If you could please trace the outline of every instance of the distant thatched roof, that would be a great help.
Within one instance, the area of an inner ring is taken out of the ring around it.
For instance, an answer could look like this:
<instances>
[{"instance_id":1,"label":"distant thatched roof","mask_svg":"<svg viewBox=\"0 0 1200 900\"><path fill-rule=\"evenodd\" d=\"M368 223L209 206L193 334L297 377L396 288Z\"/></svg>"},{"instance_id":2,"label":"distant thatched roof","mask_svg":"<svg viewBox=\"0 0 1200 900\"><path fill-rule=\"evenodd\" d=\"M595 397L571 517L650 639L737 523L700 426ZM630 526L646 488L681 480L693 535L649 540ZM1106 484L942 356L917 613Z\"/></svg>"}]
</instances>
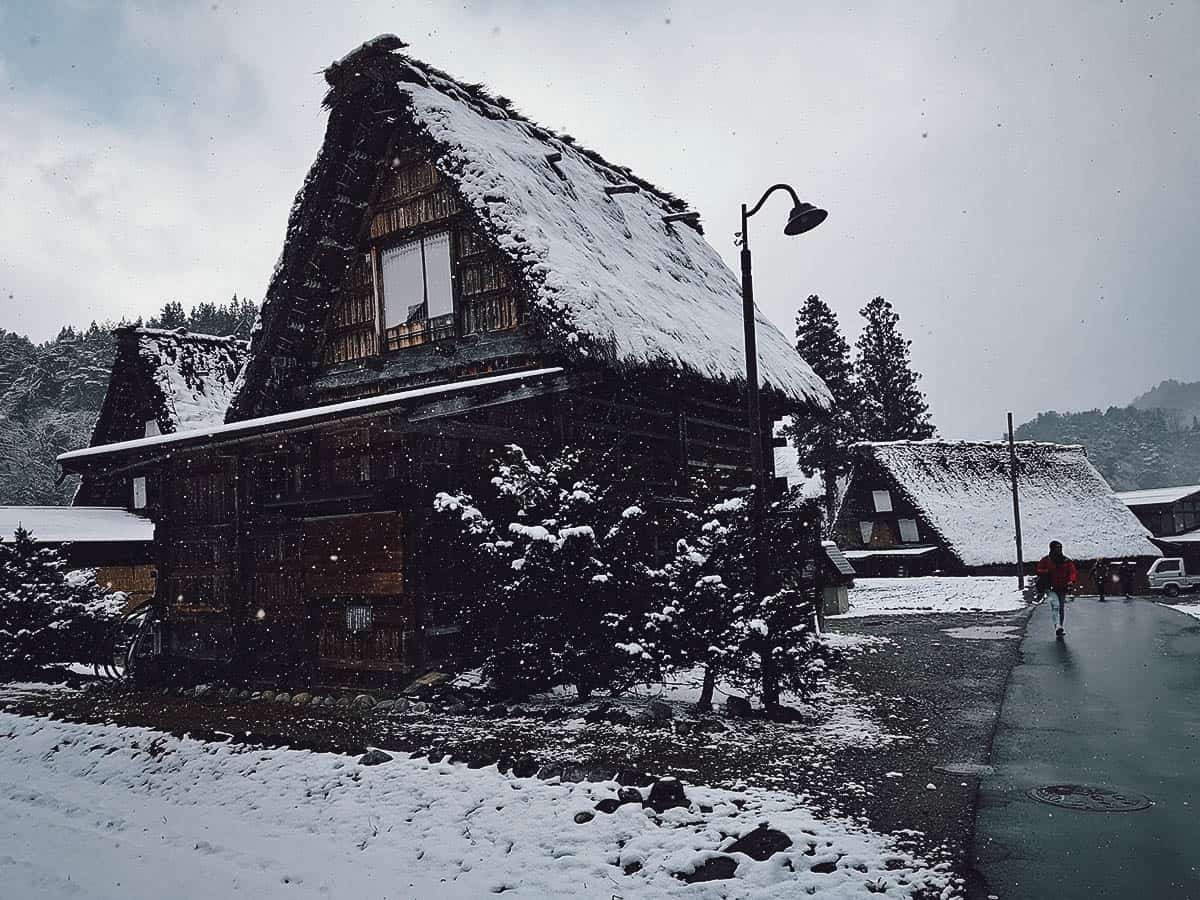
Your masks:
<instances>
[{"instance_id":1,"label":"distant thatched roof","mask_svg":"<svg viewBox=\"0 0 1200 900\"><path fill-rule=\"evenodd\" d=\"M942 539L944 545L968 567L1016 562L1009 450L1007 443L983 442L903 441L859 444L856 449L864 458L875 461ZM1144 527L1114 493L1091 463L1082 447L1045 443L1016 443L1024 560L1035 560L1046 554L1050 540L1061 540L1067 555L1080 559L1161 555Z\"/></svg>"},{"instance_id":2,"label":"distant thatched roof","mask_svg":"<svg viewBox=\"0 0 1200 900\"><path fill-rule=\"evenodd\" d=\"M248 354L247 342L238 338L131 326L116 329L117 347L110 384L93 435L92 446L137 437L119 426L122 414L129 407L136 406L154 419L160 432L166 434L218 425L224 421L237 376Z\"/></svg>"},{"instance_id":3,"label":"distant thatched roof","mask_svg":"<svg viewBox=\"0 0 1200 900\"><path fill-rule=\"evenodd\" d=\"M587 149L516 114L509 102L403 54L400 39L383 35L328 68L330 121L324 146L293 207L286 246L268 292L249 364L230 415L234 418L271 412L273 386L284 383L279 373L308 360L333 280L320 272L330 259L349 252L389 138L402 124L418 135L437 168L455 187L468 210L520 272L539 332L567 356L619 368L663 368L733 383L744 377L740 287L736 278L701 235L698 219L665 221L687 210L686 203ZM757 319L762 382L796 401L823 408L831 401L826 387L776 327L759 312Z\"/></svg>"}]
</instances>

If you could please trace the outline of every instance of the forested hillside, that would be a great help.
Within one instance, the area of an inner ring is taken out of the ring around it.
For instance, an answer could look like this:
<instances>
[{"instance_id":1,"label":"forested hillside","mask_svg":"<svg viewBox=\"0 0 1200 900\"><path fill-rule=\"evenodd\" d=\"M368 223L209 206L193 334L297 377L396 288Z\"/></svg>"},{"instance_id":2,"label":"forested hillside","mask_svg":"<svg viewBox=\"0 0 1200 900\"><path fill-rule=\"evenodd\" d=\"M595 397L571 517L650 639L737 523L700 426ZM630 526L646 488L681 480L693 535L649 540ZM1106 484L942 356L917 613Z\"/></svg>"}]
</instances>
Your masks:
<instances>
[{"instance_id":1,"label":"forested hillside","mask_svg":"<svg viewBox=\"0 0 1200 900\"><path fill-rule=\"evenodd\" d=\"M1115 490L1126 490L1183 484L1200 483L1200 428L1191 420L1184 422L1174 413L1160 409L1144 409L1131 405L1126 407L1111 407L1105 411L1095 410L1071 413L1045 412L1016 429L1017 439L1083 444L1086 448L1090 459Z\"/></svg>"},{"instance_id":2,"label":"forested hillside","mask_svg":"<svg viewBox=\"0 0 1200 900\"><path fill-rule=\"evenodd\" d=\"M1194 426L1200 422L1200 382L1181 382L1171 379L1162 382L1154 388L1134 399L1132 405L1140 409L1161 409L1167 412L1169 418L1180 424Z\"/></svg>"},{"instance_id":3,"label":"forested hillside","mask_svg":"<svg viewBox=\"0 0 1200 900\"><path fill-rule=\"evenodd\" d=\"M0 329L0 505L63 505L69 503L75 489L74 477L56 485L58 474L55 455L87 444L108 383L114 348L111 330L117 323L93 323L83 330L65 326L54 339L38 345L23 336ZM178 303L166 303L160 313L144 323L152 327L181 328L199 332L248 336L258 309L255 302L234 297L228 304L202 303L188 312Z\"/></svg>"}]
</instances>

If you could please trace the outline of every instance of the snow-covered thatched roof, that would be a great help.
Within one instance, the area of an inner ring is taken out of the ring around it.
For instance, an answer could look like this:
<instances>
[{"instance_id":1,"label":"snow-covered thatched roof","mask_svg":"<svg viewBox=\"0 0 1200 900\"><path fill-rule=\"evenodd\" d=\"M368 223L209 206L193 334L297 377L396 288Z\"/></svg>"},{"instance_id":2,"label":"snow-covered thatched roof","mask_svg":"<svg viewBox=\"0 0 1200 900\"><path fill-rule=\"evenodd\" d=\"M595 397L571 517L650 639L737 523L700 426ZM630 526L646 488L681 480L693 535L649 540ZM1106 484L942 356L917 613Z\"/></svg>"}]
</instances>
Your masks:
<instances>
[{"instance_id":1,"label":"snow-covered thatched roof","mask_svg":"<svg viewBox=\"0 0 1200 900\"><path fill-rule=\"evenodd\" d=\"M321 190L353 192L347 188L367 137L349 143L351 109L380 103L389 113L378 129L410 128L429 149L430 160L452 184L469 212L520 272L536 323L546 339L566 353L614 367L672 369L727 383L745 378L740 283L701 234L698 219L665 221L688 210L688 205L580 145L515 113L509 103L402 53L403 41L382 35L327 69L331 115L325 147L295 205L288 240L307 229L306 206L333 202ZM783 334L759 312L756 318L762 383L801 403L824 408L831 402L828 390ZM273 323L278 307L293 302L294 289L276 291L276 282L306 278L304 293L313 294L311 260L290 260L286 249L263 308L264 336L253 345L254 359L246 374L248 395L270 378L271 344L282 341L294 347L301 329ZM234 416L256 414L239 393ZM327 244L341 240L341 235L327 235Z\"/></svg>"},{"instance_id":2,"label":"snow-covered thatched roof","mask_svg":"<svg viewBox=\"0 0 1200 900\"><path fill-rule=\"evenodd\" d=\"M876 462L964 565L971 567L1015 563L1015 549L1009 449L1007 443L919 441L858 444L857 451ZM1079 559L1161 555L1144 528L1089 461L1083 447L1043 443L1022 442L1016 444L1024 558L1028 561L1043 557L1051 540L1061 541L1068 556Z\"/></svg>"},{"instance_id":3,"label":"snow-covered thatched roof","mask_svg":"<svg viewBox=\"0 0 1200 900\"><path fill-rule=\"evenodd\" d=\"M112 376L92 440L92 445L143 436L129 430L145 428L145 421L123 422L130 408L144 409L147 417L155 422L160 433L167 434L215 426L223 423L237 376L248 354L247 342L236 337L199 334L183 330L165 330L131 326L116 329L117 347Z\"/></svg>"},{"instance_id":4,"label":"snow-covered thatched roof","mask_svg":"<svg viewBox=\"0 0 1200 900\"><path fill-rule=\"evenodd\" d=\"M138 351L161 398L160 428L165 433L190 430L222 424L232 395L235 381L247 354L247 342L238 338L191 333L184 330L174 331L140 328L137 332Z\"/></svg>"}]
</instances>

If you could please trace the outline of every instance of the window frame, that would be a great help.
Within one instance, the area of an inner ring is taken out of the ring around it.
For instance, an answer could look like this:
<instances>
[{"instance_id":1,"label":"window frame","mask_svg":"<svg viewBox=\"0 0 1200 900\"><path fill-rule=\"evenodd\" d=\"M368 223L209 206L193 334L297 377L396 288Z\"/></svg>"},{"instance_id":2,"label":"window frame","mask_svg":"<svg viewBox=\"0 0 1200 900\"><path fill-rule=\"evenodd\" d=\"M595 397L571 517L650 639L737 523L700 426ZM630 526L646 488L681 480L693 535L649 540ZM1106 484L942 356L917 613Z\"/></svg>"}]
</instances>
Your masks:
<instances>
[{"instance_id":1,"label":"window frame","mask_svg":"<svg viewBox=\"0 0 1200 900\"><path fill-rule=\"evenodd\" d=\"M384 354L401 350L416 345L433 343L460 336L462 303L459 273L460 226L453 222L440 221L391 235L374 244L373 274L379 295L377 308L380 319L380 352ZM410 319L405 317L396 322L389 315L387 280L385 276L385 257L392 251L414 243L418 246L421 263L421 316ZM447 282L451 311L431 317L429 313L429 291L430 283L426 245L443 236L445 237L448 266Z\"/></svg>"}]
</instances>

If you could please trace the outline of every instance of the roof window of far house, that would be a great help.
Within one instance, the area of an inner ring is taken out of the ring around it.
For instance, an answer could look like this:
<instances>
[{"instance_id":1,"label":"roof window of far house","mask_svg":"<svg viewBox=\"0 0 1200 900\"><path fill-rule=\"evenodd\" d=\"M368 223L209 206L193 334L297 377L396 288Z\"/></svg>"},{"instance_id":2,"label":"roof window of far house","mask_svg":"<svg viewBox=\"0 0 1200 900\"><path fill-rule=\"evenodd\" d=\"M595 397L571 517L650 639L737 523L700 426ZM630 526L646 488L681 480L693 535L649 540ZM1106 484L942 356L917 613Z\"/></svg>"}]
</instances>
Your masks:
<instances>
[{"instance_id":1,"label":"roof window of far house","mask_svg":"<svg viewBox=\"0 0 1200 900\"><path fill-rule=\"evenodd\" d=\"M861 536L864 543L870 543L873 535L874 527L874 521L861 521L859 522Z\"/></svg>"},{"instance_id":2,"label":"roof window of far house","mask_svg":"<svg viewBox=\"0 0 1200 900\"><path fill-rule=\"evenodd\" d=\"M902 519L898 520L899 529L901 541L907 543L915 543L919 541L919 534L916 519Z\"/></svg>"},{"instance_id":3,"label":"roof window of far house","mask_svg":"<svg viewBox=\"0 0 1200 900\"><path fill-rule=\"evenodd\" d=\"M451 273L449 233L443 231L405 242L384 250L382 254L382 280L385 328L453 314L454 310Z\"/></svg>"},{"instance_id":4,"label":"roof window of far house","mask_svg":"<svg viewBox=\"0 0 1200 900\"><path fill-rule=\"evenodd\" d=\"M872 493L875 512L890 512L893 508L890 492L886 490L874 490Z\"/></svg>"}]
</instances>

